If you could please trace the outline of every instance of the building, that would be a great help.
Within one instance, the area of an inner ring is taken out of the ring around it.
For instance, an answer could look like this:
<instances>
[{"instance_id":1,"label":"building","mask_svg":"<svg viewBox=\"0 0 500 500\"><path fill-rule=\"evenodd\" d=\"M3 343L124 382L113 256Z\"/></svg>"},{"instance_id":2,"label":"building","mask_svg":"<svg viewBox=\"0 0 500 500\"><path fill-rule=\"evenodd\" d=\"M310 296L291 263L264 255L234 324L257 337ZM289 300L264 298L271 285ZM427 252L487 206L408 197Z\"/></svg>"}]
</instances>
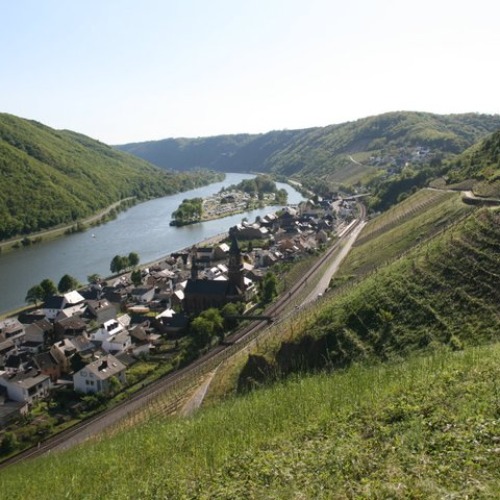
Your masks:
<instances>
[{"instance_id":1,"label":"building","mask_svg":"<svg viewBox=\"0 0 500 500\"><path fill-rule=\"evenodd\" d=\"M75 391L86 393L112 393L116 388L116 383L111 381L114 378L122 385L126 384L126 378L125 374L126 366L112 355L108 354L89 364L74 374L73 378Z\"/></svg>"},{"instance_id":2,"label":"building","mask_svg":"<svg viewBox=\"0 0 500 500\"><path fill-rule=\"evenodd\" d=\"M188 314L196 315L209 308L221 308L228 303L246 301L243 260L234 231L232 232L231 237L231 246L229 250L229 260L227 268L228 279L199 279L196 258L192 265L192 276L187 282L184 292L184 299L183 304L185 312Z\"/></svg>"},{"instance_id":3,"label":"building","mask_svg":"<svg viewBox=\"0 0 500 500\"><path fill-rule=\"evenodd\" d=\"M23 373L0 373L0 386L4 387L10 400L20 402L24 402L32 404L36 401L44 398L49 394L50 386L50 381L49 376L41 374L38 370L33 369Z\"/></svg>"}]
</instances>

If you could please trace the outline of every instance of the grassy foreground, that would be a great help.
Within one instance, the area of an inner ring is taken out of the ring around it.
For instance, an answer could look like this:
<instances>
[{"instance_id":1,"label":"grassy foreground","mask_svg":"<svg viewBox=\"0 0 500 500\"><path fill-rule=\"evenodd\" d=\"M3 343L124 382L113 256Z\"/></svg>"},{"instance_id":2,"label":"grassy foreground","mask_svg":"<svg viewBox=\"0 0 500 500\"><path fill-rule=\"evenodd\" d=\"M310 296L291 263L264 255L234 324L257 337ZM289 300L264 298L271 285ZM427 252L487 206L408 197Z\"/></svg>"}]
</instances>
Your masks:
<instances>
[{"instance_id":1,"label":"grassy foreground","mask_svg":"<svg viewBox=\"0 0 500 500\"><path fill-rule=\"evenodd\" d=\"M186 420L157 420L98 443L91 443L67 452L6 469L0 476L0 497L11 498L347 498L351 497L396 498L497 498L500 493L500 343L453 353L443 350L430 357L415 357L403 363L383 364L371 367L356 366L333 375L320 375L291 380L225 403Z\"/></svg>"}]
</instances>

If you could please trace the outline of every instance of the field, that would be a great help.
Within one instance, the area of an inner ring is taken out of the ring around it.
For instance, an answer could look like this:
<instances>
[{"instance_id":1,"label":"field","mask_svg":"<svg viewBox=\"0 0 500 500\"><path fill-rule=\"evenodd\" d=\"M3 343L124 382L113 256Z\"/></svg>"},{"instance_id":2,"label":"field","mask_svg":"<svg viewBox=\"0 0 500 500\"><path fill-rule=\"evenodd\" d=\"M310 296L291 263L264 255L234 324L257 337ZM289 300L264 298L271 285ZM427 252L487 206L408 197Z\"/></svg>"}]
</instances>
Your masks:
<instances>
[{"instance_id":1,"label":"field","mask_svg":"<svg viewBox=\"0 0 500 500\"><path fill-rule=\"evenodd\" d=\"M414 357L405 362L370 366L355 366L331 375L320 375L291 380L228 402L219 407L203 411L195 417L182 420L152 419L115 437L4 470L0 480L2 495L9 491L9 499L110 498L349 498L353 497L394 498L494 498L500 490L500 448L500 394L498 385L500 345L495 345L456 352L440 351L429 357Z\"/></svg>"}]
</instances>

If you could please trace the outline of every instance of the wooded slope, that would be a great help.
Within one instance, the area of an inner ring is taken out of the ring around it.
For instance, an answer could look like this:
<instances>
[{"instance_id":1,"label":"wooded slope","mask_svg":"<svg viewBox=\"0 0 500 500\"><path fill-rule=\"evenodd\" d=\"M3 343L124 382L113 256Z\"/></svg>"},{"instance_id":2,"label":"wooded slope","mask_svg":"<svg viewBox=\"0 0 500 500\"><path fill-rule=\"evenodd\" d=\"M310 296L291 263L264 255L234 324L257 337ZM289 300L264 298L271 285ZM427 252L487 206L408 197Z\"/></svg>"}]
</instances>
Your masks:
<instances>
[{"instance_id":1,"label":"wooded slope","mask_svg":"<svg viewBox=\"0 0 500 500\"><path fill-rule=\"evenodd\" d=\"M64 223L70 223L93 214L117 201L132 196L142 199L169 194L207 183L209 176L205 174L168 172L137 158L75 132L55 130L37 122L19 118L8 114L0 114L0 176L2 183L0 194L0 240L49 228Z\"/></svg>"}]
</instances>

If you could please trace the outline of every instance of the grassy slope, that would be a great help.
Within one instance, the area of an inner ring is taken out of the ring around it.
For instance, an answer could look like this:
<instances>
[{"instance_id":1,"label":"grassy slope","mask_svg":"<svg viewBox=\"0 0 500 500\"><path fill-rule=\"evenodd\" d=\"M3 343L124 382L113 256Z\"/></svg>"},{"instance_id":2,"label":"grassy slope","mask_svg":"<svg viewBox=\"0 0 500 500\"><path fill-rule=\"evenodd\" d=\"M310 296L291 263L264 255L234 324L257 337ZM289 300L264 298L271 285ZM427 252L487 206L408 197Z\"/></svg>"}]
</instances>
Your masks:
<instances>
[{"instance_id":1,"label":"grassy slope","mask_svg":"<svg viewBox=\"0 0 500 500\"><path fill-rule=\"evenodd\" d=\"M109 439L7 469L0 476L1 490L11 498L228 498L340 498L353 497L432 498L455 497L494 498L500 490L499 470L500 396L498 385L500 344L485 348L472 348L460 353L440 352L428 358L413 358L406 362L369 367L355 366L344 372L292 380L226 403L186 420L154 420Z\"/></svg>"},{"instance_id":2,"label":"grassy slope","mask_svg":"<svg viewBox=\"0 0 500 500\"><path fill-rule=\"evenodd\" d=\"M64 223L69 223L90 215L127 196L136 196L141 199L172 193L197 185L200 176L166 172L133 156L117 151L97 141L71 131L56 131L39 123L0 113L0 173L3 188L0 192L0 239L45 229Z\"/></svg>"}]
</instances>

